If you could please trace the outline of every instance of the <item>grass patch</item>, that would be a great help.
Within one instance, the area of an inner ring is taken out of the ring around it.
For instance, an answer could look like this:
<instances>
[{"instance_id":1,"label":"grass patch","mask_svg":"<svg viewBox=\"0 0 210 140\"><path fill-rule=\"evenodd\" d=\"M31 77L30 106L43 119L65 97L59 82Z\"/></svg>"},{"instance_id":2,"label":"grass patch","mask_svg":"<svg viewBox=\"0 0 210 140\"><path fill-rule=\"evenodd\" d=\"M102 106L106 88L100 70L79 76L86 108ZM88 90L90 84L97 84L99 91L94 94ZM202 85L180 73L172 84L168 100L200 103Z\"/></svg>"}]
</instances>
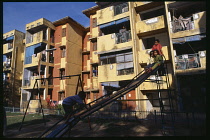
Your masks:
<instances>
[{"instance_id":1,"label":"grass patch","mask_svg":"<svg viewBox=\"0 0 210 140\"><path fill-rule=\"evenodd\" d=\"M7 116L13 116L11 117L7 117L7 129L18 129L20 127L24 114L18 113L7 113ZM31 125L44 123L44 122L42 114L27 114L25 117L23 124L25 126ZM56 119L62 118L62 116L50 115L45 115L45 121L48 122L53 118ZM22 116L17 116L20 115Z\"/></svg>"},{"instance_id":2,"label":"grass patch","mask_svg":"<svg viewBox=\"0 0 210 140\"><path fill-rule=\"evenodd\" d=\"M23 113L18 113L6 112L6 116L14 116L19 115L23 115Z\"/></svg>"}]
</instances>

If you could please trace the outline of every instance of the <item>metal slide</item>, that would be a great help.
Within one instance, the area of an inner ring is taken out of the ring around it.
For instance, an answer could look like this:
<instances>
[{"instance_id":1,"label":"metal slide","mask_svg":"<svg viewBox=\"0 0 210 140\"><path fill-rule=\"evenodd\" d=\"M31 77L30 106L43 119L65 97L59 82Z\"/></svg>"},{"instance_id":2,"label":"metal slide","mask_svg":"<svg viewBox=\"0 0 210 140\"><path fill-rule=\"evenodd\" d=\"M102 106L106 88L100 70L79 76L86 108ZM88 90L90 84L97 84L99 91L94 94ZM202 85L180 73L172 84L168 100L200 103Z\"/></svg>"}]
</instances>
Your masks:
<instances>
[{"instance_id":1,"label":"metal slide","mask_svg":"<svg viewBox=\"0 0 210 140\"><path fill-rule=\"evenodd\" d=\"M144 70L142 71L137 75L124 87L119 90L115 93L110 95L105 95L87 104L87 108L80 111L71 116L68 120L62 123L53 130L51 130L51 129L61 122L62 122L63 119L62 119L42 134L39 138L57 138L61 137L69 131L81 120L95 112L107 105L121 97L128 93L130 91L136 88L142 83L152 74L156 72L160 67L159 65L158 67L157 67L149 73L145 73ZM50 129L51 131L49 134Z\"/></svg>"}]
</instances>

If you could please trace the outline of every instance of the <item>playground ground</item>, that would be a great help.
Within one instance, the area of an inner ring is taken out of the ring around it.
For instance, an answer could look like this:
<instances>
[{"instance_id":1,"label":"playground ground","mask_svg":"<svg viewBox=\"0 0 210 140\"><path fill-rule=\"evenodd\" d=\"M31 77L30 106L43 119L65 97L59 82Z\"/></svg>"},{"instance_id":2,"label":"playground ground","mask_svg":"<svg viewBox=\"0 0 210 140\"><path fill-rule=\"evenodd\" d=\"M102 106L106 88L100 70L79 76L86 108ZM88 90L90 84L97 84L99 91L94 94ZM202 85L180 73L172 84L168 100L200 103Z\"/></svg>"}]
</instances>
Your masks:
<instances>
[{"instance_id":1,"label":"playground ground","mask_svg":"<svg viewBox=\"0 0 210 140\"><path fill-rule=\"evenodd\" d=\"M160 129L162 125L149 121L138 121L116 120L102 120L92 119L94 120L90 120L91 128L92 129L90 129L88 121L86 120L81 121L71 130L70 137L133 137L152 136L163 136L163 135ZM44 120L39 120L36 124L36 120L32 120L27 122L23 124L21 131L18 130L20 122L17 126L7 128L6 134L5 138L34 138L38 137L41 133L51 126L57 121L61 118L57 117L54 117L52 116L47 118L46 126L42 121ZM185 125L181 125L177 127L176 131L176 135L179 136L204 136L206 135L205 128L201 128L200 126L189 127ZM65 137L69 137L68 135L63 136Z\"/></svg>"}]
</instances>

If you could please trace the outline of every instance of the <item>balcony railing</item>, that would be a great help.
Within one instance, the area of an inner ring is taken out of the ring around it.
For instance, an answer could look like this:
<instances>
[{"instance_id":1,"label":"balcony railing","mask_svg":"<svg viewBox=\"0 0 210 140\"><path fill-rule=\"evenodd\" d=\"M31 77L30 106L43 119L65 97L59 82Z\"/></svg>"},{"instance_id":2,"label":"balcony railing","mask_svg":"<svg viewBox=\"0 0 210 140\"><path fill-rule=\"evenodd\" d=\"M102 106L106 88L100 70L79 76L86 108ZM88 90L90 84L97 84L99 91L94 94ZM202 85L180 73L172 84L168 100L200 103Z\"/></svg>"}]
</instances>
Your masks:
<instances>
[{"instance_id":1,"label":"balcony railing","mask_svg":"<svg viewBox=\"0 0 210 140\"><path fill-rule=\"evenodd\" d=\"M24 86L30 86L30 80L28 79L24 79L23 87Z\"/></svg>"},{"instance_id":2,"label":"balcony railing","mask_svg":"<svg viewBox=\"0 0 210 140\"><path fill-rule=\"evenodd\" d=\"M8 46L8 50L13 48L12 44L8 43L7 46L8 44L7 48Z\"/></svg>"},{"instance_id":3,"label":"balcony railing","mask_svg":"<svg viewBox=\"0 0 210 140\"><path fill-rule=\"evenodd\" d=\"M127 42L131 40L131 31L129 30L130 31L125 31L121 33L116 33L116 44Z\"/></svg>"},{"instance_id":4,"label":"balcony railing","mask_svg":"<svg viewBox=\"0 0 210 140\"><path fill-rule=\"evenodd\" d=\"M129 11L128 7L128 3L124 3L119 5L118 5L114 7L114 11L115 15L122 14L120 13L128 12Z\"/></svg>"},{"instance_id":5,"label":"balcony railing","mask_svg":"<svg viewBox=\"0 0 210 140\"><path fill-rule=\"evenodd\" d=\"M196 54L187 54L176 56L175 55L175 59L176 69L178 70L182 70L186 69L195 68L201 67L200 63L200 59L198 53L194 53Z\"/></svg>"}]
</instances>

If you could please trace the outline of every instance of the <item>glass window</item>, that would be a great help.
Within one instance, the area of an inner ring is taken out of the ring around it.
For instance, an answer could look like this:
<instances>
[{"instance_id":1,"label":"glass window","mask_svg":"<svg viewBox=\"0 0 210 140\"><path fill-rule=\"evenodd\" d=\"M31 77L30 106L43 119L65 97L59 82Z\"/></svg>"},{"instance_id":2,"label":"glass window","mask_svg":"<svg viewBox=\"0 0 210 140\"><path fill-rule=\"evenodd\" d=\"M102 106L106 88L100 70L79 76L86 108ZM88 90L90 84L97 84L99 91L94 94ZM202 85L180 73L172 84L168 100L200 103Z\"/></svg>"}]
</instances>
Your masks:
<instances>
[{"instance_id":1,"label":"glass window","mask_svg":"<svg viewBox=\"0 0 210 140\"><path fill-rule=\"evenodd\" d=\"M94 27L92 28L97 27L97 18L93 18L92 27Z\"/></svg>"},{"instance_id":2,"label":"glass window","mask_svg":"<svg viewBox=\"0 0 210 140\"><path fill-rule=\"evenodd\" d=\"M66 48L67 47L63 46L60 48L61 52L61 58L62 58L66 57Z\"/></svg>"},{"instance_id":3,"label":"glass window","mask_svg":"<svg viewBox=\"0 0 210 140\"><path fill-rule=\"evenodd\" d=\"M66 35L66 28L62 28L62 37L65 37Z\"/></svg>"},{"instance_id":4,"label":"glass window","mask_svg":"<svg viewBox=\"0 0 210 140\"><path fill-rule=\"evenodd\" d=\"M93 45L93 51L97 51L97 42L94 42Z\"/></svg>"}]
</instances>

